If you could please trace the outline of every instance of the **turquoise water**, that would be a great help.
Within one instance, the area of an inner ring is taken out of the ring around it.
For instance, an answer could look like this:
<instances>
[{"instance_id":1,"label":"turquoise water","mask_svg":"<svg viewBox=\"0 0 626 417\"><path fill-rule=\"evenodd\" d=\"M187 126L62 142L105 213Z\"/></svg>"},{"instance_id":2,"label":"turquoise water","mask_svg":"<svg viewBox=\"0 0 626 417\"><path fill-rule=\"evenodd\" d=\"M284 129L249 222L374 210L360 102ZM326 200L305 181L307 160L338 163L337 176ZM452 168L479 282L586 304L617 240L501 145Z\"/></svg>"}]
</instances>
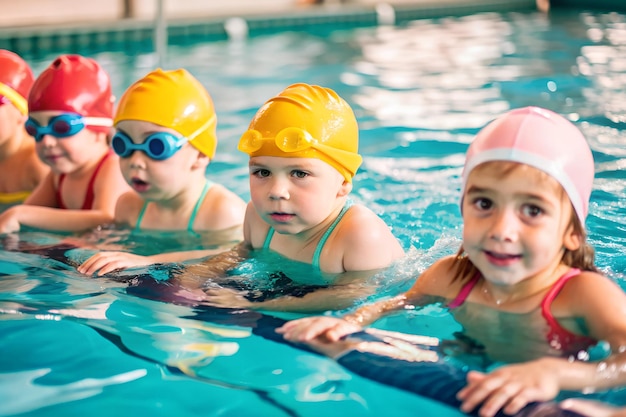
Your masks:
<instances>
[{"instance_id":1,"label":"turquoise water","mask_svg":"<svg viewBox=\"0 0 626 417\"><path fill-rule=\"evenodd\" d=\"M626 151L626 14L556 10L550 17L535 13L488 14L412 22L398 27L320 29L316 32L287 31L238 42L219 42L169 47L167 68L186 67L204 83L213 96L218 113L219 152L207 172L248 200L246 156L235 151L236 141L259 106L290 83L302 81L333 88L353 105L362 130L361 149L365 161L355 180L354 199L368 205L387 222L409 252L408 260L386 276L392 282L383 287L384 294L401 289L396 276L416 275L436 257L454 252L459 244L461 219L458 207L459 177L467 145L480 127L511 107L540 105L571 117L587 135L596 160L596 178L587 226L600 268L626 289L624 270L626 195L624 170ZM150 292L128 291L125 284L106 279L86 279L65 263L35 255L0 249L0 416L99 416L144 414L170 416L291 416L396 415L461 416L458 412L428 400L360 378L329 360L261 337L255 329L272 323L271 315L204 310L159 300ZM457 329L445 311L435 308L382 320L380 327L447 338ZM150 53L129 57L125 52L113 51L94 55L111 74L118 97L130 83L152 69L158 58ZM123 232L103 230L76 237L95 243L127 246L143 253L173 245L169 235L136 242ZM58 243L63 236L28 231L2 239L5 249L24 241L36 244ZM625 395L620 392L607 394L606 399L622 405ZM91 253L89 248L72 251L72 258L81 258ZM32 62L38 73L52 56Z\"/></svg>"}]
</instances>

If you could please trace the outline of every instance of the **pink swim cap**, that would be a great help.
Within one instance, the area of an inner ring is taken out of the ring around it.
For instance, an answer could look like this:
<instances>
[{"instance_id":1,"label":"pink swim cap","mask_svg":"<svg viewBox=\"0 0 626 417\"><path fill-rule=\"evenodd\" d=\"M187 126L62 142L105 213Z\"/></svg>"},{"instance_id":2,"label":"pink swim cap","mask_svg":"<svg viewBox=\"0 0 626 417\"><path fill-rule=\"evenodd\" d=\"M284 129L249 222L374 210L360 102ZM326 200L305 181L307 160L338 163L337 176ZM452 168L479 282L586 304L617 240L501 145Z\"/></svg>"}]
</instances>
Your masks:
<instances>
[{"instance_id":1,"label":"pink swim cap","mask_svg":"<svg viewBox=\"0 0 626 417\"><path fill-rule=\"evenodd\" d=\"M28 103L29 112L46 111L60 111L80 114L84 117L110 119L109 126L112 126L114 96L112 94L109 76L95 60L78 55L61 55L52 62L36 79L29 94ZM104 120L96 126L88 125L90 130L107 132L111 129L105 125Z\"/></svg>"},{"instance_id":2,"label":"pink swim cap","mask_svg":"<svg viewBox=\"0 0 626 417\"><path fill-rule=\"evenodd\" d=\"M549 110L537 107L526 107L510 111L490 123L479 132L467 151L465 165L462 176L463 182L463 193L470 172L480 164L491 161L510 161L528 165L545 172L558 181L567 194L582 224L584 225L594 178L594 160L587 141L579 129L565 118Z\"/></svg>"}]
</instances>

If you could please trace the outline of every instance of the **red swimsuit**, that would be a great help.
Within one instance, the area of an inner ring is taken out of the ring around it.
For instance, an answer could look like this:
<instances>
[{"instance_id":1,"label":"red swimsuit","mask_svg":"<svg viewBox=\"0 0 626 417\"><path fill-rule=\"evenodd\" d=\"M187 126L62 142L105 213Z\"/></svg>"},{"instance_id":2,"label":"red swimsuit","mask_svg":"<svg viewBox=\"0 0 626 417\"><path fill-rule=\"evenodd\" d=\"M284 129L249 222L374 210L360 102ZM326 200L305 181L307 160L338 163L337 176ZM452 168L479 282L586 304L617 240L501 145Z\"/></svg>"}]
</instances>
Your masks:
<instances>
[{"instance_id":1,"label":"red swimsuit","mask_svg":"<svg viewBox=\"0 0 626 417\"><path fill-rule=\"evenodd\" d=\"M575 334L562 327L552 314L550 310L550 306L563 287L569 279L580 274L580 270L572 268L557 280L541 302L541 312L549 327L546 337L547 341L553 348L563 351L576 351L588 348L598 341L589 337ZM472 279L465 284L455 299L447 305L451 310L460 307L465 301L469 294L480 278L480 274L478 272Z\"/></svg>"},{"instance_id":2,"label":"red swimsuit","mask_svg":"<svg viewBox=\"0 0 626 417\"><path fill-rule=\"evenodd\" d=\"M95 182L96 177L101 167L109 156L114 153L110 150L99 162L94 171L89 181L85 198L84 202L80 210L90 210L92 207L95 195L94 194L93 186ZM67 209L67 207L64 203L61 196L61 187L64 180L66 174L60 174L58 186L56 192L57 202L58 208Z\"/></svg>"}]
</instances>

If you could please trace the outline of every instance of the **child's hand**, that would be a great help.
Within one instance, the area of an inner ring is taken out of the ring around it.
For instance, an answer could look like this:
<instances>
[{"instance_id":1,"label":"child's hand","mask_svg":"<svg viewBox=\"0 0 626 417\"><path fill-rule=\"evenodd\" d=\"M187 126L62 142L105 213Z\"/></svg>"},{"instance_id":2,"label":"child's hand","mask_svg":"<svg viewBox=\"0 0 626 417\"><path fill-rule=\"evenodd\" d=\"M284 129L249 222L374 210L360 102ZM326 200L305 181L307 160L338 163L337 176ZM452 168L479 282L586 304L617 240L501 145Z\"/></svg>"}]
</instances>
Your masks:
<instances>
[{"instance_id":1,"label":"child's hand","mask_svg":"<svg viewBox=\"0 0 626 417\"><path fill-rule=\"evenodd\" d=\"M151 265L153 263L150 258L125 252L106 252L100 252L90 257L77 268L78 272L88 275L92 275L97 273L97 276L101 276L110 272L126 268Z\"/></svg>"},{"instance_id":2,"label":"child's hand","mask_svg":"<svg viewBox=\"0 0 626 417\"><path fill-rule=\"evenodd\" d=\"M461 410L465 412L470 412L480 405L479 416L484 417L494 416L500 409L507 414L515 414L530 402L551 400L556 397L560 390L557 372L549 364L548 358L520 364L503 366L487 374L473 371L469 372L467 377L468 385L457 393L457 398L462 401Z\"/></svg>"},{"instance_id":3,"label":"child's hand","mask_svg":"<svg viewBox=\"0 0 626 417\"><path fill-rule=\"evenodd\" d=\"M20 231L20 223L18 219L18 206L14 206L9 208L0 214L0 234L3 234Z\"/></svg>"},{"instance_id":4,"label":"child's hand","mask_svg":"<svg viewBox=\"0 0 626 417\"><path fill-rule=\"evenodd\" d=\"M248 308L254 304L248 300L244 296L245 293L234 289L217 286L204 290L205 297L204 301L211 305L220 307L237 308Z\"/></svg>"},{"instance_id":5,"label":"child's hand","mask_svg":"<svg viewBox=\"0 0 626 417\"><path fill-rule=\"evenodd\" d=\"M323 335L327 341L332 342L338 341L344 336L362 330L360 326L354 324L340 318L328 317L321 316L319 317L309 317L290 321L286 323L281 327L275 330L276 332L282 334L285 339L296 342L309 342L318 337Z\"/></svg>"}]
</instances>

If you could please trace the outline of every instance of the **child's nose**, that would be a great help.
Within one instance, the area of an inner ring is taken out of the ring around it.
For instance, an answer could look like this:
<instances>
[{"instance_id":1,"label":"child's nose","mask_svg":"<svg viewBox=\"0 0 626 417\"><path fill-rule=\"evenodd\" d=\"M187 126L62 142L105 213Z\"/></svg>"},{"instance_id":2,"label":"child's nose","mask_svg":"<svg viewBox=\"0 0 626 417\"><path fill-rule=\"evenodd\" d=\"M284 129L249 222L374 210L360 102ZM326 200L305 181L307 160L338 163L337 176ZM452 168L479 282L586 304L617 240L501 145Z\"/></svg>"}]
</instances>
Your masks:
<instances>
[{"instance_id":1,"label":"child's nose","mask_svg":"<svg viewBox=\"0 0 626 417\"><path fill-rule=\"evenodd\" d=\"M56 143L58 139L54 136L49 134L44 134L41 138L39 142L41 144L45 147L53 147Z\"/></svg>"},{"instance_id":2,"label":"child's nose","mask_svg":"<svg viewBox=\"0 0 626 417\"><path fill-rule=\"evenodd\" d=\"M274 178L271 185L269 192L269 196L271 200L285 199L289 199L289 194L288 181L278 178Z\"/></svg>"},{"instance_id":3,"label":"child's nose","mask_svg":"<svg viewBox=\"0 0 626 417\"><path fill-rule=\"evenodd\" d=\"M145 167L147 157L148 158L149 158L145 153L141 151L136 150L132 152L132 154L127 157L129 161L131 167L136 168L141 168Z\"/></svg>"},{"instance_id":4,"label":"child's nose","mask_svg":"<svg viewBox=\"0 0 626 417\"><path fill-rule=\"evenodd\" d=\"M512 210L501 210L494 213L492 218L493 220L490 231L490 238L499 241L516 241L518 230L518 218Z\"/></svg>"}]
</instances>

